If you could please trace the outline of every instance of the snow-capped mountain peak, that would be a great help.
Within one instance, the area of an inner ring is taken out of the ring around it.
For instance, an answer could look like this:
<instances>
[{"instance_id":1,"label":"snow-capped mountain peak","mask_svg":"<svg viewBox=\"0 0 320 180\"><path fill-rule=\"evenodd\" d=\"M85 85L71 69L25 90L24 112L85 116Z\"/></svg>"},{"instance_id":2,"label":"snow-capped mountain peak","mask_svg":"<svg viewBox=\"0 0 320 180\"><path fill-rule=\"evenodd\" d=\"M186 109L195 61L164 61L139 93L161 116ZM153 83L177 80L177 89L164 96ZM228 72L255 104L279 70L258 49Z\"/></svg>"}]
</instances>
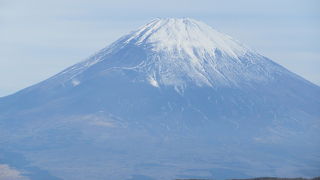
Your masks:
<instances>
[{"instance_id":1,"label":"snow-capped mountain peak","mask_svg":"<svg viewBox=\"0 0 320 180\"><path fill-rule=\"evenodd\" d=\"M14 94L0 99L0 173L2 164L8 164L34 179L102 180L107 179L172 179L236 179L260 176L299 177L319 176L320 150L320 88L233 40L228 36L218 32L201 22L185 19L157 19L125 36L89 58L38 84L22 90Z\"/></svg>"},{"instance_id":2,"label":"snow-capped mountain peak","mask_svg":"<svg viewBox=\"0 0 320 180\"><path fill-rule=\"evenodd\" d=\"M229 36L219 32L204 23L188 18L168 18L164 19L156 19L134 31L120 38L120 39L88 59L67 69L55 77L63 77L63 84L67 81L74 86L79 84L93 76L104 74L108 71L133 71L138 73L137 78L129 77L139 82L143 81L156 88L160 88L163 86L171 86L180 92L188 86L205 86L209 87L234 86L240 87L242 83L266 82L274 79L274 75L279 71L285 72L286 70L248 48Z\"/></svg>"},{"instance_id":3,"label":"snow-capped mountain peak","mask_svg":"<svg viewBox=\"0 0 320 180\"><path fill-rule=\"evenodd\" d=\"M196 20L188 18L166 18L164 19L156 19L152 21L146 25L133 32L127 40L127 42L132 42L138 45L141 44L147 44L151 45L154 50L158 52L164 51L168 51L176 53L179 52L188 54L192 58L196 58L207 53L214 56L215 49L217 49L226 54L232 57L236 57L244 55L248 50L248 49L230 37L226 35L215 30L206 24ZM199 56L195 54L194 49L201 53Z\"/></svg>"}]
</instances>

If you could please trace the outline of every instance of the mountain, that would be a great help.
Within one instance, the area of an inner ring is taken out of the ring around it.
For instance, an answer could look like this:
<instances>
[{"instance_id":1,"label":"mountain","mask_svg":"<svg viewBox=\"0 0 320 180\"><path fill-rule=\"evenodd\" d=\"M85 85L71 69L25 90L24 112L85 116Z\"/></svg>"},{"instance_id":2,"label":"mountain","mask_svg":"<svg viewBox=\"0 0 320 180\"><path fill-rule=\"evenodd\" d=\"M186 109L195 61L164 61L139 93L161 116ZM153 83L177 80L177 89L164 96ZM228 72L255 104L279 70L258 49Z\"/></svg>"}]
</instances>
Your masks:
<instances>
[{"instance_id":1,"label":"mountain","mask_svg":"<svg viewBox=\"0 0 320 180\"><path fill-rule=\"evenodd\" d=\"M66 179L70 180L93 179L164 179L187 178L213 178L217 179L236 178L247 178L261 176L304 177L320 176L320 88L233 39L201 22L188 18L170 19L156 19L135 31L131 32L87 59L64 70L51 78L6 97L0 98L0 162L21 172L21 176L31 179Z\"/></svg>"}]
</instances>

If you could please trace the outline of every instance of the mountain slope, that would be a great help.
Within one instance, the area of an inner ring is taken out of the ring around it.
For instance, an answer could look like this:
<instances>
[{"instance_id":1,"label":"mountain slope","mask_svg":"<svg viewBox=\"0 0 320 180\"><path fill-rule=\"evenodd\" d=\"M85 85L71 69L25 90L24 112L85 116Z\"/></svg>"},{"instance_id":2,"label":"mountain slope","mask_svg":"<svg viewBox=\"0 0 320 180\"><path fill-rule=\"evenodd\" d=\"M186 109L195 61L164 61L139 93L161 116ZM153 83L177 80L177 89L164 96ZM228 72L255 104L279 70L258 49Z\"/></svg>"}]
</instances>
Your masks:
<instances>
[{"instance_id":1,"label":"mountain slope","mask_svg":"<svg viewBox=\"0 0 320 180\"><path fill-rule=\"evenodd\" d=\"M0 151L17 153L26 157L30 162L62 179L103 179L107 177L114 179L166 179L196 177L213 178L235 178L259 176L316 176L320 165L319 152L320 88L229 37L196 20L184 19L157 19L121 38L84 61L70 67L45 81L25 89L15 94L0 99Z\"/></svg>"}]
</instances>

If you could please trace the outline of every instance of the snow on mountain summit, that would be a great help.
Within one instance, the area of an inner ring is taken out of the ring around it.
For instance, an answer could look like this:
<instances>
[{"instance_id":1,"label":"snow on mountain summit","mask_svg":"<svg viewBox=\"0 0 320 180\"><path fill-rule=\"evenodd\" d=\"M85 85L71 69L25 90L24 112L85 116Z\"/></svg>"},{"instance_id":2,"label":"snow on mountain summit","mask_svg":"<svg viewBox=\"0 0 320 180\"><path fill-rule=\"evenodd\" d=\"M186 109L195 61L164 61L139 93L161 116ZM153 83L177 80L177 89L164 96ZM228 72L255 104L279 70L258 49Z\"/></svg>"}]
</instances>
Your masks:
<instances>
[{"instance_id":1,"label":"snow on mountain summit","mask_svg":"<svg viewBox=\"0 0 320 180\"><path fill-rule=\"evenodd\" d=\"M218 86L238 86L254 82L266 82L272 80L279 71L286 72L284 68L274 63L270 60L256 53L229 36L219 32L204 23L188 18L168 18L164 19L156 19L134 31L122 37L118 40L100 51L88 59L69 68L54 77L55 78L60 77L74 86L79 84L97 74L104 74L108 71L133 71L138 73L137 77L130 76L134 81L144 81L157 88L164 86L171 86L180 91L189 86L207 86L211 87Z\"/></svg>"},{"instance_id":2,"label":"snow on mountain summit","mask_svg":"<svg viewBox=\"0 0 320 180\"><path fill-rule=\"evenodd\" d=\"M156 19L152 21L146 25L142 27L137 31L133 32L127 42L133 42L138 45L143 43L150 44L155 51L162 51L181 52L186 53L192 58L197 58L193 50L197 50L201 52L198 56L204 55L206 52L214 56L214 50L217 49L229 55L229 56L236 57L244 55L248 49L228 36L217 31L212 28L204 23L188 18L167 18L165 19Z\"/></svg>"}]
</instances>

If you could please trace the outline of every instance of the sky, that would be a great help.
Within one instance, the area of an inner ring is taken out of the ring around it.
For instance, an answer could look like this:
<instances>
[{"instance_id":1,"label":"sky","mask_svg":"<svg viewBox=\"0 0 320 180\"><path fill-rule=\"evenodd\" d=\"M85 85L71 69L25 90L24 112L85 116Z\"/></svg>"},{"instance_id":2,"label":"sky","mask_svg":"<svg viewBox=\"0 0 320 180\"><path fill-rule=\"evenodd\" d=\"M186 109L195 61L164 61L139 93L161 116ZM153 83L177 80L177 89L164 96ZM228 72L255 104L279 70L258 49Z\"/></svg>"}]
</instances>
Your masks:
<instances>
[{"instance_id":1,"label":"sky","mask_svg":"<svg viewBox=\"0 0 320 180\"><path fill-rule=\"evenodd\" d=\"M229 35L265 56L314 83L320 86L320 1L314 0L212 0L163 0L159 1L145 0L34 0L0 0L0 97L5 96L42 81L70 66L85 59L89 56L122 36L156 18L178 17L189 17L206 23L218 30Z\"/></svg>"}]
</instances>

